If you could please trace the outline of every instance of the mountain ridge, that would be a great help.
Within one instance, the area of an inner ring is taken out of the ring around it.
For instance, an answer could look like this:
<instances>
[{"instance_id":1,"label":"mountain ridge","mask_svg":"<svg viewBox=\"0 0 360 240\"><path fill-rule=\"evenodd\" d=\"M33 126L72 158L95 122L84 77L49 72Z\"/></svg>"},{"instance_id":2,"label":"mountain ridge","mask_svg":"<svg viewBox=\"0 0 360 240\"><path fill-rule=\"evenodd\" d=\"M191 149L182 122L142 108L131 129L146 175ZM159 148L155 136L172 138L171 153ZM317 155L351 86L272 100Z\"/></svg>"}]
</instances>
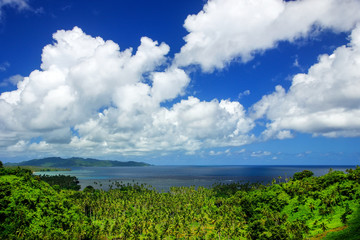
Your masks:
<instances>
[{"instance_id":1,"label":"mountain ridge","mask_svg":"<svg viewBox=\"0 0 360 240\"><path fill-rule=\"evenodd\" d=\"M11 166L30 166L53 167L57 168L80 167L119 167L140 166L152 166L149 164L144 162L128 161L106 160L100 160L92 158L70 157L72 158L50 157L46 157L48 158L35 159L24 161L17 163L7 163L4 165Z\"/></svg>"}]
</instances>

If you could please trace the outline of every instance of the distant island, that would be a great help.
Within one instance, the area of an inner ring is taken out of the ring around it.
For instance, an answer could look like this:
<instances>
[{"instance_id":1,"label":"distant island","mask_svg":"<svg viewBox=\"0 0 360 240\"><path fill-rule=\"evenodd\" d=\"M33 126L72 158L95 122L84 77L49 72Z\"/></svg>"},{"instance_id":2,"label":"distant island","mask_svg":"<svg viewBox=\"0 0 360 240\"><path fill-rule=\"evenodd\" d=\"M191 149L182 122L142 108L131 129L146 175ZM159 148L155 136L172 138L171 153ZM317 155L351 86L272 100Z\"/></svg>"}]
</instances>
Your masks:
<instances>
[{"instance_id":1,"label":"distant island","mask_svg":"<svg viewBox=\"0 0 360 240\"><path fill-rule=\"evenodd\" d=\"M115 167L150 166L150 164L142 162L129 161L123 162L124 161L106 160L101 160L89 158L72 157L72 158L51 157L47 157L49 158L34 159L17 163L6 163L5 166L37 166L47 168L61 168L84 167Z\"/></svg>"}]
</instances>

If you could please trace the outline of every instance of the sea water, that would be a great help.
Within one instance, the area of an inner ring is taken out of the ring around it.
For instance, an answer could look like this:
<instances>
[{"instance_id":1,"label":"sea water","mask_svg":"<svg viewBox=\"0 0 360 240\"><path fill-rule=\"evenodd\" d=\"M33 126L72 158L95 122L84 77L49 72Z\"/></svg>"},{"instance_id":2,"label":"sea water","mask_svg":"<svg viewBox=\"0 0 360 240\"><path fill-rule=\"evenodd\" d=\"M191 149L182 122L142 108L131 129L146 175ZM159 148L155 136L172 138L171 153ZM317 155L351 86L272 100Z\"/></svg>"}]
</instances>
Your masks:
<instances>
[{"instance_id":1,"label":"sea water","mask_svg":"<svg viewBox=\"0 0 360 240\"><path fill-rule=\"evenodd\" d=\"M173 186L178 187L182 186L209 187L216 183L248 182L253 183L257 182L267 184L271 182L274 178L278 181L285 181L295 173L305 170L309 170L313 172L315 176L320 176L329 172L330 168L334 170L345 171L350 168L355 168L355 166L147 166L145 167L91 167L71 168L71 171L41 172L34 173L40 175L44 174L49 175L58 175L58 174L75 176L79 179L82 189L89 185L106 190L108 190L113 182L117 181L125 184L130 183L145 184L154 188L159 191L167 191Z\"/></svg>"}]
</instances>

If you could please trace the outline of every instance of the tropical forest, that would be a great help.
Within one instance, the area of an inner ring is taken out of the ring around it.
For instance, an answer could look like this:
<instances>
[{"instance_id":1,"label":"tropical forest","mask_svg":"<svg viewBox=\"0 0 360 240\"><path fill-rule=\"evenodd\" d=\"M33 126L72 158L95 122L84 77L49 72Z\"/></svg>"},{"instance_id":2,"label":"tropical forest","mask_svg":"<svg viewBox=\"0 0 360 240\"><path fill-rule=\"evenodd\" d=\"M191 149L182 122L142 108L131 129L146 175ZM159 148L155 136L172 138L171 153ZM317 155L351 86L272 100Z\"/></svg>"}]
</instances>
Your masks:
<instances>
[{"instance_id":1,"label":"tropical forest","mask_svg":"<svg viewBox=\"0 0 360 240\"><path fill-rule=\"evenodd\" d=\"M174 187L165 192L154 189L150 186L138 184L124 184L120 182L109 182L111 188L106 191L89 186L81 190L76 177L58 175L54 176L34 176L31 170L19 167L13 168L4 167L0 164L0 239L343 239L360 239L360 166L345 172L331 170L325 175L315 177L311 171L306 170L296 173L290 178L276 178L270 184L246 183L214 184L211 188L197 187Z\"/></svg>"}]
</instances>

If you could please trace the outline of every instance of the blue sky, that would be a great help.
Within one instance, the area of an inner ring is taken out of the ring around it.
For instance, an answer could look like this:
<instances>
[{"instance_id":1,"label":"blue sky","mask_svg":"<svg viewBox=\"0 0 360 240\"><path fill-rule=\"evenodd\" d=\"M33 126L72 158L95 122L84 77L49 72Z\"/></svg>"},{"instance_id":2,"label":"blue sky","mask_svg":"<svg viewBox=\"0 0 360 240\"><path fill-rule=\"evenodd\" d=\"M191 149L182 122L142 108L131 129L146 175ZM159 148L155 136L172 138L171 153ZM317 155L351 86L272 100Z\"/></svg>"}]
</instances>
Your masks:
<instances>
[{"instance_id":1,"label":"blue sky","mask_svg":"<svg viewBox=\"0 0 360 240\"><path fill-rule=\"evenodd\" d=\"M51 156L69 157L74 156L108 159L145 161L153 164L244 165L292 165L313 164L323 165L360 164L360 32L360 2L356 0L305 0L289 1L273 0L147 1L143 0L103 1L64 1L0 0L0 160L8 162Z\"/></svg>"}]
</instances>

